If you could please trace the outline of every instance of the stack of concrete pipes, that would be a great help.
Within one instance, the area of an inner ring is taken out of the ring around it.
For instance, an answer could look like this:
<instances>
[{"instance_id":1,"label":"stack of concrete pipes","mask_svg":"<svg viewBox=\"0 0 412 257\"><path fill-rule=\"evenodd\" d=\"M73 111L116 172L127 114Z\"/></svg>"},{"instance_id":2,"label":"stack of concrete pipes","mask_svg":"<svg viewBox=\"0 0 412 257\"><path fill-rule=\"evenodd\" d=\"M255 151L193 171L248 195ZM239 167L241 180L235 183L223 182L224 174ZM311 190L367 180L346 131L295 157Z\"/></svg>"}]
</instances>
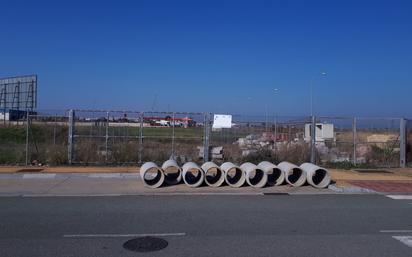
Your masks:
<instances>
[{"instance_id":1,"label":"stack of concrete pipes","mask_svg":"<svg viewBox=\"0 0 412 257\"><path fill-rule=\"evenodd\" d=\"M261 188L267 186L279 186L285 182L291 186L298 187L307 183L312 186L318 188L326 188L330 183L330 176L327 170L311 163L305 163L299 166L293 164L288 162L282 162L277 165L266 161L261 162L257 165L247 162L239 166L230 162L226 162L219 166L213 162L207 162L200 166L193 162L187 162L181 168L175 160L168 160L160 167L153 162L148 162L143 165L140 170L141 177L146 186L152 188L158 188L164 184L171 185L179 184L182 180L188 187L199 187L204 183L211 187L218 187L225 183L230 186L236 188L241 187L246 183L251 186L257 188Z\"/></svg>"}]
</instances>

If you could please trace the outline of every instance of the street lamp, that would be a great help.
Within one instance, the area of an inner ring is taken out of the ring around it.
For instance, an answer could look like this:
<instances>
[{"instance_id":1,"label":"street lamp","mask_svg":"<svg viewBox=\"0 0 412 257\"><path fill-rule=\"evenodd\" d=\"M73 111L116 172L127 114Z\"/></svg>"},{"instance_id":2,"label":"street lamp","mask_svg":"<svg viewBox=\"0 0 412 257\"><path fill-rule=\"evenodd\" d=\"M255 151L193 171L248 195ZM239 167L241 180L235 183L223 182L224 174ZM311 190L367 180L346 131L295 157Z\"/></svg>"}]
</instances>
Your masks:
<instances>
[{"instance_id":1,"label":"street lamp","mask_svg":"<svg viewBox=\"0 0 412 257\"><path fill-rule=\"evenodd\" d=\"M311 116L313 116L313 82L316 77L320 75L321 76L325 76L328 74L325 72L319 72L321 73L316 73L312 78L310 82L310 106Z\"/></svg>"}]
</instances>

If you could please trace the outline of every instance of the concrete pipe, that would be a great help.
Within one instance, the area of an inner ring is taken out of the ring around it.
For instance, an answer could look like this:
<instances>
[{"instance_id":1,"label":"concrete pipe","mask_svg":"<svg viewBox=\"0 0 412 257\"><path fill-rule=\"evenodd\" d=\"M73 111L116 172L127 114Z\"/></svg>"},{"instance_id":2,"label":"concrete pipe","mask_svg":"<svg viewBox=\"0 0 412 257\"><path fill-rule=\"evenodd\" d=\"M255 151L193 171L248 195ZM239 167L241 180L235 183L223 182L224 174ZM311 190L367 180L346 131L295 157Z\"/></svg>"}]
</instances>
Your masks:
<instances>
[{"instance_id":1,"label":"concrete pipe","mask_svg":"<svg viewBox=\"0 0 412 257\"><path fill-rule=\"evenodd\" d=\"M267 184L270 186L276 186L280 185L284 182L285 178L285 174L275 165L273 163L266 161L262 161L264 162L261 162L257 165L259 169L263 170L267 175Z\"/></svg>"},{"instance_id":2,"label":"concrete pipe","mask_svg":"<svg viewBox=\"0 0 412 257\"><path fill-rule=\"evenodd\" d=\"M163 183L165 179L164 174L161 168L158 167L155 163L151 162L145 162L140 169L140 175L145 185L146 186L152 188L156 188L160 187Z\"/></svg>"},{"instance_id":3,"label":"concrete pipe","mask_svg":"<svg viewBox=\"0 0 412 257\"><path fill-rule=\"evenodd\" d=\"M281 163L277 165L279 169L283 170L282 171L285 175L285 179L287 183L295 187L298 187L303 185L306 181L306 173L299 167L291 163L287 162L281 162Z\"/></svg>"},{"instance_id":4,"label":"concrete pipe","mask_svg":"<svg viewBox=\"0 0 412 257\"><path fill-rule=\"evenodd\" d=\"M183 168L183 180L185 184L191 187L198 187L203 183L204 179L204 173L202 170L196 163L192 162L188 162L183 165L182 170Z\"/></svg>"},{"instance_id":5,"label":"concrete pipe","mask_svg":"<svg viewBox=\"0 0 412 257\"><path fill-rule=\"evenodd\" d=\"M245 162L247 163L243 163L240 167L242 169L246 176L246 182L251 186L257 188L261 188L265 186L268 178L266 173L264 171L254 164L249 162Z\"/></svg>"},{"instance_id":6,"label":"concrete pipe","mask_svg":"<svg viewBox=\"0 0 412 257\"><path fill-rule=\"evenodd\" d=\"M218 187L222 185L225 179L224 173L220 168L220 167L213 162L205 162L201 167L205 174L205 181L208 186L214 187Z\"/></svg>"},{"instance_id":7,"label":"concrete pipe","mask_svg":"<svg viewBox=\"0 0 412 257\"><path fill-rule=\"evenodd\" d=\"M220 167L224 172L225 180L228 185L232 187L241 187L245 182L246 178L245 174L241 168L230 162L224 162Z\"/></svg>"},{"instance_id":8,"label":"concrete pipe","mask_svg":"<svg viewBox=\"0 0 412 257\"><path fill-rule=\"evenodd\" d=\"M300 166L300 167L306 174L308 183L314 187L319 188L325 188L330 184L331 178L329 172L325 169L311 163L305 163Z\"/></svg>"},{"instance_id":9,"label":"concrete pipe","mask_svg":"<svg viewBox=\"0 0 412 257\"><path fill-rule=\"evenodd\" d=\"M170 185L174 185L179 184L182 178L182 171L181 169L175 160L168 160L164 162L162 166L162 170L164 171L165 178L165 182Z\"/></svg>"}]
</instances>

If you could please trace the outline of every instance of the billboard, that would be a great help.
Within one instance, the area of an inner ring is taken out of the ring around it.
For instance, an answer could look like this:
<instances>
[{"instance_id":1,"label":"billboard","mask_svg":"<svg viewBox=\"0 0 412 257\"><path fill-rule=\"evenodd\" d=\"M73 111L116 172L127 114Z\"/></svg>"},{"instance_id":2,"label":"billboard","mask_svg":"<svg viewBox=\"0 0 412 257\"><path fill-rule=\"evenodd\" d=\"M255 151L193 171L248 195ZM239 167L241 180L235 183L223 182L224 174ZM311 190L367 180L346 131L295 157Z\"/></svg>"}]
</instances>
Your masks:
<instances>
[{"instance_id":1,"label":"billboard","mask_svg":"<svg viewBox=\"0 0 412 257\"><path fill-rule=\"evenodd\" d=\"M0 78L0 110L34 110L37 106L37 75L30 75L26 76L20 76L14 77Z\"/></svg>"}]
</instances>

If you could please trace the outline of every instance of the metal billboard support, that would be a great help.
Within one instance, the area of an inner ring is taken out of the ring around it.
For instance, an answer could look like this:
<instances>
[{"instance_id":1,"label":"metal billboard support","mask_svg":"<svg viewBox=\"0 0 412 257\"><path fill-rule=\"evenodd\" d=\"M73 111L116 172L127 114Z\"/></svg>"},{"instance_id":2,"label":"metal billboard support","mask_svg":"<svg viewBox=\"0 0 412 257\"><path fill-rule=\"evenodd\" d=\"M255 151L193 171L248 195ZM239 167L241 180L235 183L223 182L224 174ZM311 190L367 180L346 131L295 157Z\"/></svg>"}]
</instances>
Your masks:
<instances>
[{"instance_id":1,"label":"metal billboard support","mask_svg":"<svg viewBox=\"0 0 412 257\"><path fill-rule=\"evenodd\" d=\"M30 111L26 110L26 140L25 157L25 165L28 166L29 160L29 112Z\"/></svg>"}]
</instances>

